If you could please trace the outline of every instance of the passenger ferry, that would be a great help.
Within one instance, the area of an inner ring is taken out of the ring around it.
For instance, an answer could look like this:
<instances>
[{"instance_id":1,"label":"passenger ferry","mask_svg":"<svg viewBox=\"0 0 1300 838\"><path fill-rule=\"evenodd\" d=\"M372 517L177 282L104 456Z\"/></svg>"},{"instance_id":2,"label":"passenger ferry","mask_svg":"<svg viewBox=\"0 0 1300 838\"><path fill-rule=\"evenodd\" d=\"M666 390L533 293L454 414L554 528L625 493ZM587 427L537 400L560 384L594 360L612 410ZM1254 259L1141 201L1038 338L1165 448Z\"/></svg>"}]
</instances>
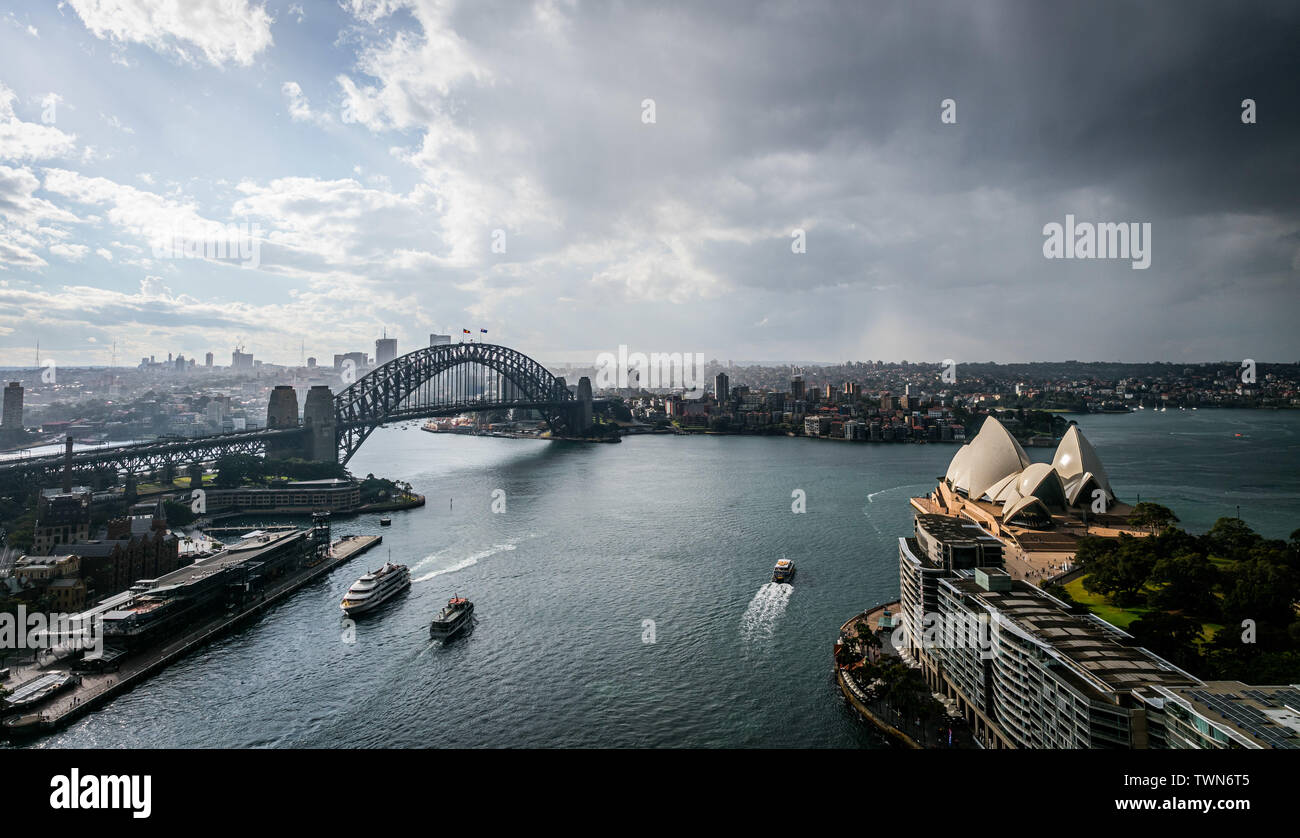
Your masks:
<instances>
[{"instance_id":1,"label":"passenger ferry","mask_svg":"<svg viewBox=\"0 0 1300 838\"><path fill-rule=\"evenodd\" d=\"M454 595L448 602L446 607L431 621L430 630L431 637L444 640L450 638L472 623L474 605L468 599Z\"/></svg>"},{"instance_id":2,"label":"passenger ferry","mask_svg":"<svg viewBox=\"0 0 1300 838\"><path fill-rule=\"evenodd\" d=\"M795 568L794 564L791 560L783 558L777 562L773 570L772 581L778 583L791 583L795 573Z\"/></svg>"},{"instance_id":3,"label":"passenger ferry","mask_svg":"<svg viewBox=\"0 0 1300 838\"><path fill-rule=\"evenodd\" d=\"M365 574L350 587L341 603L341 608L347 615L351 616L372 610L394 596L410 587L410 572L408 566L395 564L390 561L378 570Z\"/></svg>"}]
</instances>

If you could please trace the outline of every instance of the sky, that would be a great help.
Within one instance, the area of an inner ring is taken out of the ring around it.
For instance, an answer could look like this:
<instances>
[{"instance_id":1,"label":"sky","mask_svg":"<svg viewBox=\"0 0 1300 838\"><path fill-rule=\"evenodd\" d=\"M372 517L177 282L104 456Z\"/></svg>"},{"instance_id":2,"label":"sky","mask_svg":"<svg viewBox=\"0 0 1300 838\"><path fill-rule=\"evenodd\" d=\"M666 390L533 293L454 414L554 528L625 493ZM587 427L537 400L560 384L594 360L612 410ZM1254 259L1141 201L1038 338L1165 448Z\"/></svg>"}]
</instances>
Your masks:
<instances>
[{"instance_id":1,"label":"sky","mask_svg":"<svg viewBox=\"0 0 1300 838\"><path fill-rule=\"evenodd\" d=\"M44 364L129 364L170 352L227 363L235 345L277 364L365 349L386 332L403 353L427 344L429 334L473 332L546 361L590 361L601 351L698 352L725 361L1300 360L1300 53L1297 3L785 2L654 2L362 0L66 0L0 4L0 366ZM1046 258L1046 226L1075 222L1149 224L1149 267L1135 270L1130 259ZM227 234L231 253L202 250Z\"/></svg>"}]
</instances>

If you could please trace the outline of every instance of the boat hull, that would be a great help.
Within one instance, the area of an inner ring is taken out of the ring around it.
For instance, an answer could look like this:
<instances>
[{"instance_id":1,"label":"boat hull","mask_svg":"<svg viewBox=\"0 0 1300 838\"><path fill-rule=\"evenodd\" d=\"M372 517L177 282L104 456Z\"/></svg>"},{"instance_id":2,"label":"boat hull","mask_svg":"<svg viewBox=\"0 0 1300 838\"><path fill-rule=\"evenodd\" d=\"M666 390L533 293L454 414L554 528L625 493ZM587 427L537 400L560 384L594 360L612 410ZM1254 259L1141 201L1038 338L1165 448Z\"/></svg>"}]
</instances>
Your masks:
<instances>
[{"instance_id":1,"label":"boat hull","mask_svg":"<svg viewBox=\"0 0 1300 838\"><path fill-rule=\"evenodd\" d=\"M409 578L402 583L394 587L389 591L380 596L373 596L355 605L340 605L342 611L349 617L373 611L399 594L409 589L411 584Z\"/></svg>"},{"instance_id":2,"label":"boat hull","mask_svg":"<svg viewBox=\"0 0 1300 838\"><path fill-rule=\"evenodd\" d=\"M434 639L446 640L461 632L473 622L473 609L469 608L463 611L456 617L451 620L446 621L434 619L430 626L430 636Z\"/></svg>"}]
</instances>

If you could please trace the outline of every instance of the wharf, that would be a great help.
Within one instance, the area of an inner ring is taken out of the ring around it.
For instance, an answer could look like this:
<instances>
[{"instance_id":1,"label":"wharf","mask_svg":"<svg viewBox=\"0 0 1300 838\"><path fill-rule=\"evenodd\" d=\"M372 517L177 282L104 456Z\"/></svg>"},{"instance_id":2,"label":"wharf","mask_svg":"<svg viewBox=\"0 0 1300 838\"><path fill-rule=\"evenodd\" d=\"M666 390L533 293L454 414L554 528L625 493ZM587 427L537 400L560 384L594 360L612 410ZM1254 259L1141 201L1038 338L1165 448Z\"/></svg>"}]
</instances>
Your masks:
<instances>
[{"instance_id":1,"label":"wharf","mask_svg":"<svg viewBox=\"0 0 1300 838\"><path fill-rule=\"evenodd\" d=\"M232 628L243 623L339 566L382 543L382 535L342 537L332 543L329 557L313 565L305 565L292 575L269 588L262 598L235 614L218 616L190 628L182 635L162 645L135 653L124 659L116 671L101 673L83 673L79 684L26 717L21 728L4 731L17 738L43 735L63 727L92 710L100 708L172 663Z\"/></svg>"}]
</instances>

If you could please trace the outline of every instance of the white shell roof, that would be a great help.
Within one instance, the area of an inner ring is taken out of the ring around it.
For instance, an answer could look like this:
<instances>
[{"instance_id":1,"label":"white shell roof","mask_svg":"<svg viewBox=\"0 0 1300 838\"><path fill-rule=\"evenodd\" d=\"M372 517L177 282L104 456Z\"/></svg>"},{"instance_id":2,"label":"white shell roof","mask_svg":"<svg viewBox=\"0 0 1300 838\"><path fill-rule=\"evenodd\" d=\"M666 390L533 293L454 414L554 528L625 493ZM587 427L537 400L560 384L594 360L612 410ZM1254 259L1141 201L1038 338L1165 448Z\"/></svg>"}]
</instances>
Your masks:
<instances>
[{"instance_id":1,"label":"white shell roof","mask_svg":"<svg viewBox=\"0 0 1300 838\"><path fill-rule=\"evenodd\" d=\"M950 463L945 478L955 488L964 490L969 498L983 498L1003 505L1004 519L1025 507L1027 499L1035 498L1056 505L1062 497L1071 505L1087 500L1082 491L1086 485L1104 489L1109 499L1114 500L1108 477L1094 448L1074 424L1069 428L1059 444L1051 463L1033 463L1020 445L997 419L990 416L970 443L960 448Z\"/></svg>"},{"instance_id":2,"label":"white shell roof","mask_svg":"<svg viewBox=\"0 0 1300 838\"><path fill-rule=\"evenodd\" d=\"M1030 465L1030 459L1021 446L997 419L991 416L986 419L978 433L971 442L959 451L950 464L946 477L954 487L964 490L969 498L979 498L992 486L1008 476L1019 472Z\"/></svg>"},{"instance_id":3,"label":"white shell roof","mask_svg":"<svg viewBox=\"0 0 1300 838\"><path fill-rule=\"evenodd\" d=\"M1079 430L1078 425L1073 425L1067 431L1058 446L1051 465L1066 483L1072 478L1090 473L1099 486L1110 493L1111 489L1108 476L1094 448Z\"/></svg>"}]
</instances>

